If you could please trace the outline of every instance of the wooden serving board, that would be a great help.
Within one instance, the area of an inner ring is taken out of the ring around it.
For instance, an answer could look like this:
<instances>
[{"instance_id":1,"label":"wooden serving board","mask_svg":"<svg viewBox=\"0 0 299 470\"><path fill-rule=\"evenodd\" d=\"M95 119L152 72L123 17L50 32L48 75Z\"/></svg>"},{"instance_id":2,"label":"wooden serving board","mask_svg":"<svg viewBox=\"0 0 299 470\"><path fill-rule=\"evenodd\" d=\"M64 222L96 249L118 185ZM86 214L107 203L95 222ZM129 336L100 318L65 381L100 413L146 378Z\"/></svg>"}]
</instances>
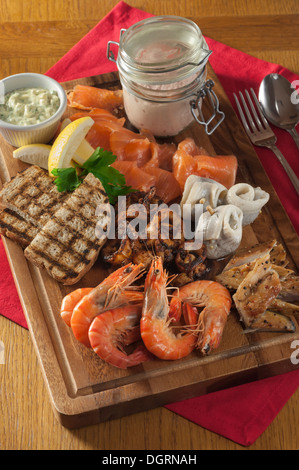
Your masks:
<instances>
[{"instance_id":1,"label":"wooden serving board","mask_svg":"<svg viewBox=\"0 0 299 470\"><path fill-rule=\"evenodd\" d=\"M182 360L170 362L157 360L126 370L119 370L105 363L91 351L75 340L71 331L60 318L59 312L62 298L73 289L80 287L94 287L106 276L99 260L79 284L71 287L62 286L49 277L45 271L38 269L26 260L20 247L5 237L4 243L33 342L35 346L54 411L61 424L70 428L76 428L123 416L184 399L289 371L299 366L291 364L292 342L299 338L298 318L292 318L296 326L296 332L291 334L265 333L244 334L239 318L234 311L230 315L220 347L206 358L197 351ZM209 65L208 76L215 81L215 89L220 101L220 108L226 113L226 119L209 139L202 128L195 123L174 139L177 143L187 136L191 136L211 153L222 154L235 154L239 162L238 180L259 186L270 194L270 200L256 221L244 230L242 245L247 246L276 239L283 244L287 251L290 267L299 273L299 239L276 194L217 77ZM1 153L0 164L2 182L6 182L27 165L12 159L13 148L0 138ZM99 86L105 88L119 88L118 74L114 73L64 83L68 91L77 83Z\"/></svg>"}]
</instances>

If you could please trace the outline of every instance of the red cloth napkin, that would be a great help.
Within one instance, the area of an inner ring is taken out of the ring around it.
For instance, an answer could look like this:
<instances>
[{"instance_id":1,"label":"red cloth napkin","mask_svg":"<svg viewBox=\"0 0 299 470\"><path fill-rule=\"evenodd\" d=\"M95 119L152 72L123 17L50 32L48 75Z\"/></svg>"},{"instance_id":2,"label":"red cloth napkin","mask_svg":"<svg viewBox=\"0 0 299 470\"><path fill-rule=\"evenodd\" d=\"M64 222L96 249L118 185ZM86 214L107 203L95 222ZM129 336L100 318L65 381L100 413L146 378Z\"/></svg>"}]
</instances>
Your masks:
<instances>
[{"instance_id":1,"label":"red cloth napkin","mask_svg":"<svg viewBox=\"0 0 299 470\"><path fill-rule=\"evenodd\" d=\"M167 408L203 427L245 446L251 445L266 429L290 397L299 388L299 369L286 374L199 397L168 405ZM118 40L120 28L127 28L138 21L152 15L132 7L120 1L107 16L103 19L59 61L46 74L61 82L104 73L116 70L116 65L106 59L107 40ZM278 65L262 61L224 45L210 38L206 38L210 47L213 51L210 61L233 105L232 93L251 86L257 91L260 82L265 75L272 72L281 73L292 81L299 77ZM283 170L268 150L257 148L257 152L298 233L299 227L298 197ZM3 247L1 242L0 247L0 314L25 327L26 323ZM278 140L278 145L299 176L297 160L299 156L296 147L288 133L275 129Z\"/></svg>"},{"instance_id":2,"label":"red cloth napkin","mask_svg":"<svg viewBox=\"0 0 299 470\"><path fill-rule=\"evenodd\" d=\"M27 328L27 323L23 311L14 282L9 263L7 259L4 247L2 240L0 240L0 314L16 323L25 328Z\"/></svg>"}]
</instances>

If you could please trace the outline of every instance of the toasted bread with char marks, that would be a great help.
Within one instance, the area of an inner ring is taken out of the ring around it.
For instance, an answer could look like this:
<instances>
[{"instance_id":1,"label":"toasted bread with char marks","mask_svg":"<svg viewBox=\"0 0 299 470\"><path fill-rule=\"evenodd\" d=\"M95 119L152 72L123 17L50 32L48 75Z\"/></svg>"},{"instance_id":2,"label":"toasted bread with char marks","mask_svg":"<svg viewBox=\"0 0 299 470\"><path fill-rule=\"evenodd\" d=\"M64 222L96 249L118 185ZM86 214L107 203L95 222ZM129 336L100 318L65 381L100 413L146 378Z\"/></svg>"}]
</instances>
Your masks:
<instances>
[{"instance_id":1,"label":"toasted bread with char marks","mask_svg":"<svg viewBox=\"0 0 299 470\"><path fill-rule=\"evenodd\" d=\"M9 209L5 209L0 212L0 234L9 238L21 245L24 248L28 246L37 234L39 230L36 226L22 218L20 215Z\"/></svg>"},{"instance_id":2,"label":"toasted bread with char marks","mask_svg":"<svg viewBox=\"0 0 299 470\"><path fill-rule=\"evenodd\" d=\"M21 217L28 222L41 229L61 206L70 194L66 192L59 192L55 184L53 184L53 178L49 176L47 171L35 165L33 165L22 171L5 184L0 192L0 200L3 205Z\"/></svg>"},{"instance_id":3,"label":"toasted bread with char marks","mask_svg":"<svg viewBox=\"0 0 299 470\"><path fill-rule=\"evenodd\" d=\"M96 216L96 210L99 204L108 204L109 200L100 181L90 173L85 178L83 182L68 198L38 233L28 247L24 251L26 258L40 268L45 268L54 279L67 285L75 284L92 266L96 260L101 249L107 237L97 238L96 231L97 224L100 224L103 231L107 228L110 216L102 215L100 219Z\"/></svg>"}]
</instances>

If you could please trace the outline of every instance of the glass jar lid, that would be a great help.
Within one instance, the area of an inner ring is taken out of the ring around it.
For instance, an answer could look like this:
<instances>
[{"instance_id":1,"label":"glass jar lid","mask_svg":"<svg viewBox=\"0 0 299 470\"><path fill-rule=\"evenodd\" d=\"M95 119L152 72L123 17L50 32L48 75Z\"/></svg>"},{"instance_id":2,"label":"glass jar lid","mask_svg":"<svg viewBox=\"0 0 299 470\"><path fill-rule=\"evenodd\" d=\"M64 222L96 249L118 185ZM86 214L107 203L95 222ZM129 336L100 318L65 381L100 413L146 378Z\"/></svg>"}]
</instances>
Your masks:
<instances>
[{"instance_id":1,"label":"glass jar lid","mask_svg":"<svg viewBox=\"0 0 299 470\"><path fill-rule=\"evenodd\" d=\"M149 83L170 83L179 80L202 70L205 66L211 53L203 36L200 29L195 23L188 19L175 16L160 16L146 19L139 22L123 32L120 39L117 61L118 68L121 73L134 76L134 80Z\"/></svg>"}]
</instances>

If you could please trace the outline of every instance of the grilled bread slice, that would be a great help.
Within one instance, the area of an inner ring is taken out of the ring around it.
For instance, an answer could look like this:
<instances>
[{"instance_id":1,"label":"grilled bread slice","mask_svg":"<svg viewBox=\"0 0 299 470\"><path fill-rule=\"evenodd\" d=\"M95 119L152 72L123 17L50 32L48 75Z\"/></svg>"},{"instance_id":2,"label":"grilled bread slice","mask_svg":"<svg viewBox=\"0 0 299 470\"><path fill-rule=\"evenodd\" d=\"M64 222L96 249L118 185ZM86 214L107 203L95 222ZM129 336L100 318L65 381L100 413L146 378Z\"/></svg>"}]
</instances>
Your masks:
<instances>
[{"instance_id":1,"label":"grilled bread slice","mask_svg":"<svg viewBox=\"0 0 299 470\"><path fill-rule=\"evenodd\" d=\"M29 167L25 170L17 174L12 180L5 184L0 192L0 200L2 204L28 222L41 229L69 196L69 193L58 191L56 186L53 182L53 178L49 176L47 171L35 165Z\"/></svg>"},{"instance_id":2,"label":"grilled bread slice","mask_svg":"<svg viewBox=\"0 0 299 470\"><path fill-rule=\"evenodd\" d=\"M109 215L104 215L98 218L96 214L97 207L101 204L108 204L109 201L100 181L90 173L85 178L83 182L70 196L38 233L24 252L27 259L40 268L45 268L54 279L67 285L75 284L92 266L96 260L101 248L106 240L105 235L98 239L97 234L101 232L97 230L100 226L104 232L109 222Z\"/></svg>"},{"instance_id":3,"label":"grilled bread slice","mask_svg":"<svg viewBox=\"0 0 299 470\"><path fill-rule=\"evenodd\" d=\"M20 215L9 209L5 209L0 212L0 234L1 234L11 239L19 244L24 248L28 246L37 234L39 230L36 226L22 218Z\"/></svg>"}]
</instances>

